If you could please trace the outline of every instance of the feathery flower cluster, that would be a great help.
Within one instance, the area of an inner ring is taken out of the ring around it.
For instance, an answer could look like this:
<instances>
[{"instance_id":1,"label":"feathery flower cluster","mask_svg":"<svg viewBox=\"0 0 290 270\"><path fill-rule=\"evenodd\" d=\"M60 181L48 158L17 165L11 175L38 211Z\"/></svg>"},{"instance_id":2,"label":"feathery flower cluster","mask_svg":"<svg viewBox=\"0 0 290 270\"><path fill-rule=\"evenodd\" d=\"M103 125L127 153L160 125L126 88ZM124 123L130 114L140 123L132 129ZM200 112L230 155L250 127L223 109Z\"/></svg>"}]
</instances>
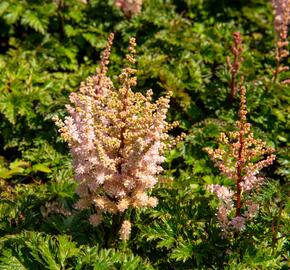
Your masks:
<instances>
[{"instance_id":1,"label":"feathery flower cluster","mask_svg":"<svg viewBox=\"0 0 290 270\"><path fill-rule=\"evenodd\" d=\"M275 19L274 23L275 31L280 35L285 35L282 37L286 38L287 34L287 25L289 21L289 9L290 1L288 0L271 0L273 6L275 11Z\"/></svg>"},{"instance_id":2,"label":"feathery flower cluster","mask_svg":"<svg viewBox=\"0 0 290 270\"><path fill-rule=\"evenodd\" d=\"M122 10L125 16L129 18L141 12L142 4L143 0L115 0L115 6Z\"/></svg>"},{"instance_id":3,"label":"feathery flower cluster","mask_svg":"<svg viewBox=\"0 0 290 270\"><path fill-rule=\"evenodd\" d=\"M122 223L119 233L120 237L120 239L124 241L128 240L131 232L131 225L130 221L126 220Z\"/></svg>"},{"instance_id":4,"label":"feathery flower cluster","mask_svg":"<svg viewBox=\"0 0 290 270\"><path fill-rule=\"evenodd\" d=\"M231 52L232 52L234 58L232 64L231 61L230 56L227 56L226 61L229 70L231 74L231 78L230 83L229 81L231 91L230 98L231 99L232 99L236 96L238 87L237 82L236 83L238 73L240 69L241 64L243 60L242 56L241 55L243 51L241 34L238 32L233 33L233 38L234 42L231 48Z\"/></svg>"},{"instance_id":5,"label":"feathery flower cluster","mask_svg":"<svg viewBox=\"0 0 290 270\"><path fill-rule=\"evenodd\" d=\"M77 209L85 209L94 206L95 212L90 218L91 225L99 225L102 221L102 213L107 212L113 214L122 214L129 208L155 207L157 203L157 198L148 196L147 191L157 183L157 176L162 170L161 164L165 159L162 153L171 142L167 132L178 123L168 124L166 120L166 114L169 107L170 94L160 98L156 102L152 102L152 90L147 91L145 96L138 92L134 93L131 88L136 85L137 80L135 76L136 70L128 66L135 63L135 38L130 39L129 53L126 57L129 63L119 76L120 82L120 88L115 88L111 80L106 74L108 69L109 57L114 35L111 34L106 48L102 56L101 66L95 75L88 78L81 85L79 91L70 94L70 100L73 105L67 105L68 115L64 121L56 118L56 123L62 136L69 144L73 159L75 175L78 185L77 192L80 198L76 205ZM120 234L122 239L126 239L130 231L129 223L123 223Z\"/></svg>"},{"instance_id":6,"label":"feathery flower cluster","mask_svg":"<svg viewBox=\"0 0 290 270\"><path fill-rule=\"evenodd\" d=\"M276 67L274 71L274 74L273 81L276 81L278 78L278 76L281 72L290 70L289 69L289 67L282 64L283 59L287 57L288 57L289 53L288 48L289 43L287 39L288 35L288 25L290 18L289 14L290 10L290 0L273 0L271 1L275 11L274 27L277 34L277 44L275 60L276 62ZM282 83L286 84L290 83L289 79L282 81Z\"/></svg>"},{"instance_id":7,"label":"feathery flower cluster","mask_svg":"<svg viewBox=\"0 0 290 270\"><path fill-rule=\"evenodd\" d=\"M231 229L235 231L240 231L244 228L246 219L251 219L255 214L258 209L258 205L251 200L247 200L245 195L248 194L262 183L263 177L259 176L259 171L264 168L272 164L275 158L274 151L272 148L267 148L265 142L259 139L255 139L250 129L250 124L246 122L247 107L246 106L246 90L244 86L240 86L240 100L239 120L237 123L238 131L229 132L229 134L221 133L219 138L220 146L214 150L210 148L205 149L211 158L222 173L236 184L236 190L234 191L227 187L219 185L209 185L209 191L216 194L221 203L217 215L220 226L225 233ZM260 159L266 155L266 159ZM252 161L260 160L256 162Z\"/></svg>"}]
</instances>

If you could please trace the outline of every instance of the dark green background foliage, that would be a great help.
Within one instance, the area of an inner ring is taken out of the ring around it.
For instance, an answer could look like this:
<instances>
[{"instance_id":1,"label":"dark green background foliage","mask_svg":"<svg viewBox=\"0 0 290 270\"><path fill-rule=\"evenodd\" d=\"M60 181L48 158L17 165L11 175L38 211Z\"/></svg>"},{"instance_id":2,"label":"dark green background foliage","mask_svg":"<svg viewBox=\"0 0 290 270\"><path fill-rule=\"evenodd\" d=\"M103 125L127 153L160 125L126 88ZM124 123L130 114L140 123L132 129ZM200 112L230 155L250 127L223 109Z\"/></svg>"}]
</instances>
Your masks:
<instances>
[{"instance_id":1,"label":"dark green background foliage","mask_svg":"<svg viewBox=\"0 0 290 270\"><path fill-rule=\"evenodd\" d=\"M268 0L145 0L140 14L130 19L126 18L113 4L112 0L88 0L86 4L79 0L2 0L0 4L0 223L0 269L225 269L288 269L289 242L286 237L289 230L289 185L290 159L289 155L290 91L289 86L271 82L275 61L276 34L273 29L273 10ZM120 71L130 36L136 36L138 45L138 92L153 88L156 98L169 90L174 91L168 120L180 120L180 127L172 133L184 131L189 135L177 148L168 152L162 181L153 192L160 199L156 209L147 209L130 213L134 225L130 241L125 243L121 242L110 248L106 245L110 227L111 219L107 216L103 225L94 229L88 222L89 211L78 212L72 207L76 200L75 185L68 148L60 138L52 120L53 115L64 116L69 93L77 89L81 81L94 72L106 43L109 32L115 32L116 36L112 53L110 74L114 80ZM218 200L205 189L207 185L213 183L231 184L229 180L221 176L202 148L208 146L214 147L220 132L234 129L239 104L238 100L229 101L229 83L230 75L224 58L231 54L232 34L239 30L243 36L244 60L239 76L245 76L249 111L248 120L252 125L256 136L264 140L276 149L277 159L273 165L262 172L266 177L265 185L252 198L262 204L257 216L236 239L222 239L215 215ZM46 203L56 203L63 213L46 213ZM279 81L287 78L287 73L283 73Z\"/></svg>"}]
</instances>

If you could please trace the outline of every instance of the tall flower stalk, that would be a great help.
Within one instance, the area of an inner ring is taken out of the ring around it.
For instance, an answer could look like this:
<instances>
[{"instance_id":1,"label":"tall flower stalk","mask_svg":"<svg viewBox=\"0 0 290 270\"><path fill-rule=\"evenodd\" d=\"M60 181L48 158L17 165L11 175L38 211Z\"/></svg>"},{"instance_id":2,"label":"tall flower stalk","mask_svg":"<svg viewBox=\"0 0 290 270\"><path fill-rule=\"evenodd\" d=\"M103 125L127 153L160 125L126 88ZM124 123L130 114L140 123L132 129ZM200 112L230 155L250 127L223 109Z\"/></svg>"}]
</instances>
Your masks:
<instances>
[{"instance_id":1,"label":"tall flower stalk","mask_svg":"<svg viewBox=\"0 0 290 270\"><path fill-rule=\"evenodd\" d=\"M228 187L220 185L210 185L209 189L212 193L216 194L220 201L220 204L217 215L220 226L225 234L230 231L239 232L244 229L246 220L252 218L260 207L251 198L251 193L261 185L263 181L263 177L258 173L264 168L272 164L275 158L274 149L267 147L265 142L259 139L255 139L246 118L247 113L246 98L246 89L242 84L239 89L240 95L240 100L239 119L237 123L237 131L233 131L226 134L221 132L219 140L219 147L214 150L210 148L205 149L215 164L224 175L235 183L235 188Z\"/></svg>"},{"instance_id":2,"label":"tall flower stalk","mask_svg":"<svg viewBox=\"0 0 290 270\"><path fill-rule=\"evenodd\" d=\"M231 88L230 99L231 101L236 97L238 88L238 78L237 78L240 68L243 59L241 55L243 51L241 34L239 32L235 32L233 35L233 40L234 42L231 48L231 51L233 56L233 60L231 63L231 59L230 56L227 56L226 61L229 70L231 75L231 78L229 82L230 90Z\"/></svg>"},{"instance_id":3,"label":"tall flower stalk","mask_svg":"<svg viewBox=\"0 0 290 270\"><path fill-rule=\"evenodd\" d=\"M119 229L120 239L128 240L131 229L130 220L125 219L125 213L130 208L154 207L157 203L157 198L148 195L148 191L154 187L158 180L157 176L162 170L161 164L165 159L163 154L169 140L168 130L178 123L168 124L166 120L166 114L169 107L170 93L154 102L152 100L152 90L148 90L146 95L131 91L137 82L135 69L131 67L135 62L135 38L130 39L129 53L126 57L128 63L119 76L119 87L115 87L112 81L107 75L110 52L114 35L111 34L106 48L102 56L101 64L95 75L88 78L81 85L79 91L71 93L70 97L71 105L66 106L69 115L63 121L57 118L55 120L62 137L68 142L73 159L75 178L78 183L77 191L79 199L75 206L79 209L94 208L94 212L90 217L90 223L95 226L102 222L102 214L106 212L113 215L112 230L111 234L116 234Z\"/></svg>"},{"instance_id":4,"label":"tall flower stalk","mask_svg":"<svg viewBox=\"0 0 290 270\"><path fill-rule=\"evenodd\" d=\"M274 26L277 34L276 51L275 57L276 67L273 73L273 77L272 81L276 82L278 79L280 73L284 71L288 71L289 67L282 64L283 60L289 56L288 45L289 45L288 38L288 27L290 16L289 18L290 8L290 0L273 0L271 1L275 11ZM290 83L289 79L282 81L285 85Z\"/></svg>"}]
</instances>

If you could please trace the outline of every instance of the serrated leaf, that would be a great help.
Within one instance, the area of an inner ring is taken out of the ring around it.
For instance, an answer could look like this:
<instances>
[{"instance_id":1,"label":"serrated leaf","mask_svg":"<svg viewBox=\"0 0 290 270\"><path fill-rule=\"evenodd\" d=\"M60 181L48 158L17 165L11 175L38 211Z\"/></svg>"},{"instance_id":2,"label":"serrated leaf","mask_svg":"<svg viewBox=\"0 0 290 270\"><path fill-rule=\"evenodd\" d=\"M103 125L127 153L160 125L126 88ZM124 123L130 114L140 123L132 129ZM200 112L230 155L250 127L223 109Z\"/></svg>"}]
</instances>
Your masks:
<instances>
[{"instance_id":1,"label":"serrated leaf","mask_svg":"<svg viewBox=\"0 0 290 270\"><path fill-rule=\"evenodd\" d=\"M14 107L12 103L11 104L10 96L6 94L2 94L2 96L0 100L0 111L7 119L11 124L15 125L16 121L16 117Z\"/></svg>"},{"instance_id":2,"label":"serrated leaf","mask_svg":"<svg viewBox=\"0 0 290 270\"><path fill-rule=\"evenodd\" d=\"M0 17L1 17L9 6L9 3L5 1L1 3L0 4Z\"/></svg>"},{"instance_id":3,"label":"serrated leaf","mask_svg":"<svg viewBox=\"0 0 290 270\"><path fill-rule=\"evenodd\" d=\"M68 37L72 37L76 35L77 33L76 29L72 26L70 25L65 25L64 28L65 33L67 36Z\"/></svg>"},{"instance_id":4,"label":"serrated leaf","mask_svg":"<svg viewBox=\"0 0 290 270\"><path fill-rule=\"evenodd\" d=\"M6 23L12 24L16 22L19 18L21 15L23 11L23 6L20 4L13 4L15 5L10 5L6 13L3 17L8 22Z\"/></svg>"},{"instance_id":5,"label":"serrated leaf","mask_svg":"<svg viewBox=\"0 0 290 270\"><path fill-rule=\"evenodd\" d=\"M0 178L7 179L11 177L11 175L10 170L9 170L5 168L0 168Z\"/></svg>"},{"instance_id":6,"label":"serrated leaf","mask_svg":"<svg viewBox=\"0 0 290 270\"><path fill-rule=\"evenodd\" d=\"M53 270L57 270L61 269L60 265L57 262L55 256L56 251L55 248L55 244L53 240L52 240L50 236L43 236L39 233L33 233L35 232L27 234L26 236L27 238L25 243L28 248L30 249L30 253L38 263L40 263L44 268L45 269Z\"/></svg>"},{"instance_id":7,"label":"serrated leaf","mask_svg":"<svg viewBox=\"0 0 290 270\"><path fill-rule=\"evenodd\" d=\"M71 240L65 235L61 235L57 237L58 243L58 250L57 255L61 265L64 270L65 266L65 263L67 259L72 257L78 254L78 250L76 247L75 243L71 242Z\"/></svg>"},{"instance_id":8,"label":"serrated leaf","mask_svg":"<svg viewBox=\"0 0 290 270\"><path fill-rule=\"evenodd\" d=\"M32 166L32 170L34 171L38 171L46 173L50 173L51 171L51 170L48 166L43 163L38 163L40 164L36 164Z\"/></svg>"},{"instance_id":9,"label":"serrated leaf","mask_svg":"<svg viewBox=\"0 0 290 270\"><path fill-rule=\"evenodd\" d=\"M281 110L275 109L272 110L274 114L278 119L279 120L283 122L287 122L286 121L284 114Z\"/></svg>"},{"instance_id":10,"label":"serrated leaf","mask_svg":"<svg viewBox=\"0 0 290 270\"><path fill-rule=\"evenodd\" d=\"M10 250L6 250L3 255L0 259L0 269L3 270L28 270L17 257L13 256L11 251Z\"/></svg>"},{"instance_id":11,"label":"serrated leaf","mask_svg":"<svg viewBox=\"0 0 290 270\"><path fill-rule=\"evenodd\" d=\"M180 243L179 246L174 249L173 250L170 256L170 258L174 259L177 261L181 261L185 262L186 261L190 258L192 257L193 251L193 245L194 244L186 242L188 243Z\"/></svg>"},{"instance_id":12,"label":"serrated leaf","mask_svg":"<svg viewBox=\"0 0 290 270\"><path fill-rule=\"evenodd\" d=\"M149 229L144 233L145 238L146 236L147 241L157 240L158 242L157 247L161 248L166 247L164 248L170 249L174 243L175 241L175 236L173 228L170 225L170 224L164 221L164 224L161 225L156 223L154 227L147 228Z\"/></svg>"},{"instance_id":13,"label":"serrated leaf","mask_svg":"<svg viewBox=\"0 0 290 270\"><path fill-rule=\"evenodd\" d=\"M0 178L8 179L12 177L17 174L21 174L24 172L25 168L29 166L29 163L25 161L21 160L17 161L15 161L11 163L10 162L9 169L3 168L0 167Z\"/></svg>"},{"instance_id":14,"label":"serrated leaf","mask_svg":"<svg viewBox=\"0 0 290 270\"><path fill-rule=\"evenodd\" d=\"M205 181L205 183L209 184L213 184L214 182L214 178L211 176L207 175L201 178Z\"/></svg>"},{"instance_id":15,"label":"serrated leaf","mask_svg":"<svg viewBox=\"0 0 290 270\"><path fill-rule=\"evenodd\" d=\"M277 139L283 142L287 142L287 138L281 135L279 135L278 134Z\"/></svg>"},{"instance_id":16,"label":"serrated leaf","mask_svg":"<svg viewBox=\"0 0 290 270\"><path fill-rule=\"evenodd\" d=\"M44 34L45 34L46 30L46 26L44 22L38 17L35 14L37 13L33 13L29 11L27 11L23 14L21 22L25 25L28 25L36 31L41 33Z\"/></svg>"},{"instance_id":17,"label":"serrated leaf","mask_svg":"<svg viewBox=\"0 0 290 270\"><path fill-rule=\"evenodd\" d=\"M15 161L11 163L10 163L9 167L11 168L9 169L15 169L20 167L24 167L24 168L29 166L30 164L27 162L22 160L18 160L16 161Z\"/></svg>"},{"instance_id":18,"label":"serrated leaf","mask_svg":"<svg viewBox=\"0 0 290 270\"><path fill-rule=\"evenodd\" d=\"M98 36L96 34L92 33L84 33L83 36L87 42L88 41L92 46L96 46L98 40Z\"/></svg>"}]
</instances>

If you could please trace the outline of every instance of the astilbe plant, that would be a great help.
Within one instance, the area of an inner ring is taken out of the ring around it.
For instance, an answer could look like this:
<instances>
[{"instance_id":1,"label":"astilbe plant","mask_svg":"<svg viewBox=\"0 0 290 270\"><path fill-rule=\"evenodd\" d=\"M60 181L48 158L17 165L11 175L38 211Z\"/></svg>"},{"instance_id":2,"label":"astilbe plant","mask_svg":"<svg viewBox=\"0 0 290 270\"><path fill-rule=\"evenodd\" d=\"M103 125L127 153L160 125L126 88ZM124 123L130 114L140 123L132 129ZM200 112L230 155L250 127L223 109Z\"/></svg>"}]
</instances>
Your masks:
<instances>
[{"instance_id":1,"label":"astilbe plant","mask_svg":"<svg viewBox=\"0 0 290 270\"><path fill-rule=\"evenodd\" d=\"M135 38L131 39L127 58L129 65L123 69L119 76L120 86L116 89L107 74L110 52L114 35L111 34L106 48L103 54L100 67L95 74L82 83L78 92L71 93L70 98L72 105L66 106L69 115L63 120L55 119L61 135L69 144L73 160L75 175L78 184L77 191L79 199L75 206L80 209L94 208L95 213L90 216L90 224L95 225L102 223L102 213L107 212L118 217L120 238L126 240L129 236L131 229L130 220L124 220L124 214L129 207L135 208L154 207L157 203L157 198L149 196L147 192L157 183L157 176L162 170L161 163L166 159L163 155L165 149L171 142L167 131L178 123L167 124L166 119L166 114L169 107L170 94L160 98L154 103L152 99L152 90L147 91L145 96L139 92L133 92L132 87L136 85L137 80L135 76L136 70L130 67L135 61Z\"/></svg>"},{"instance_id":2,"label":"astilbe plant","mask_svg":"<svg viewBox=\"0 0 290 270\"><path fill-rule=\"evenodd\" d=\"M129 18L141 12L142 4L143 0L115 0L115 6L122 10L125 16Z\"/></svg>"},{"instance_id":3,"label":"astilbe plant","mask_svg":"<svg viewBox=\"0 0 290 270\"><path fill-rule=\"evenodd\" d=\"M252 218L256 213L260 206L251 199L251 193L262 184L263 178L259 173L263 168L272 164L275 158L274 149L266 147L266 143L259 139L255 139L252 132L249 124L246 119L247 112L246 101L246 89L242 84L240 87L240 102L239 119L237 123L238 130L227 133L229 134L221 133L220 135L218 148L214 150L210 148L205 149L215 164L224 175L235 183L235 189L217 184L209 186L209 190L217 196L220 201L220 205L218 209L217 217L221 228L225 235L231 231L237 233L244 229L246 220ZM268 156L264 159L262 158Z\"/></svg>"}]
</instances>

